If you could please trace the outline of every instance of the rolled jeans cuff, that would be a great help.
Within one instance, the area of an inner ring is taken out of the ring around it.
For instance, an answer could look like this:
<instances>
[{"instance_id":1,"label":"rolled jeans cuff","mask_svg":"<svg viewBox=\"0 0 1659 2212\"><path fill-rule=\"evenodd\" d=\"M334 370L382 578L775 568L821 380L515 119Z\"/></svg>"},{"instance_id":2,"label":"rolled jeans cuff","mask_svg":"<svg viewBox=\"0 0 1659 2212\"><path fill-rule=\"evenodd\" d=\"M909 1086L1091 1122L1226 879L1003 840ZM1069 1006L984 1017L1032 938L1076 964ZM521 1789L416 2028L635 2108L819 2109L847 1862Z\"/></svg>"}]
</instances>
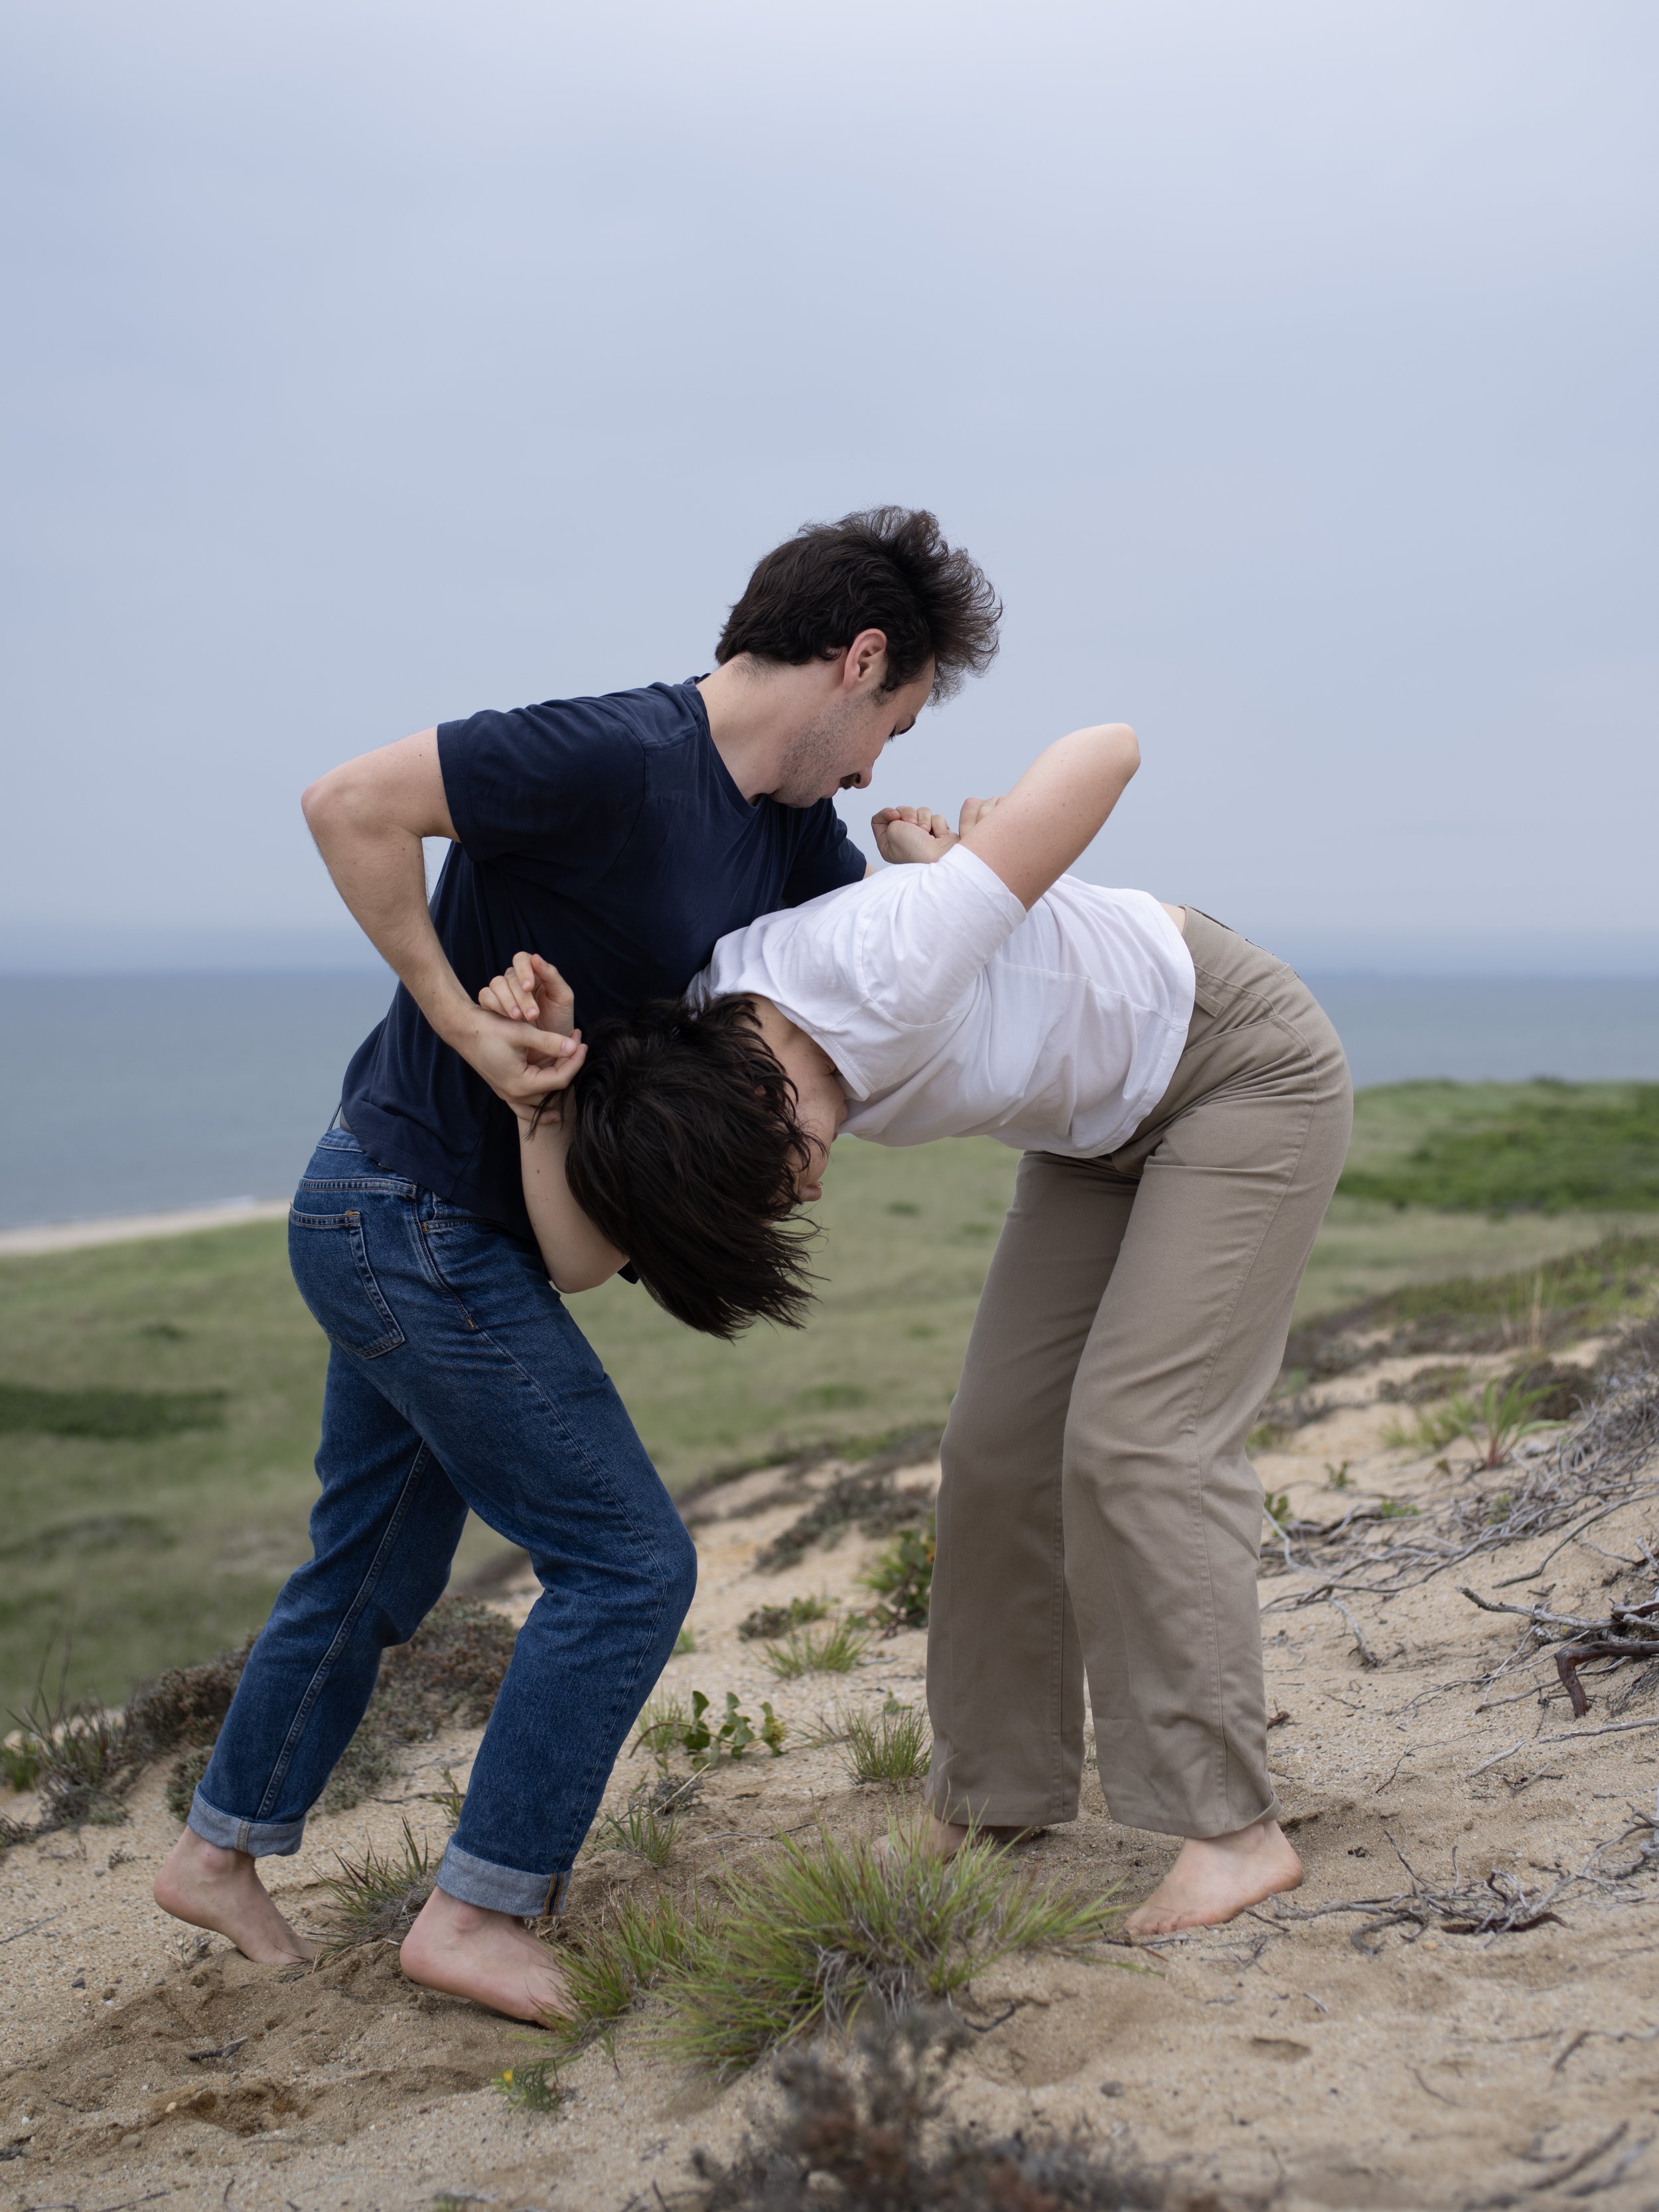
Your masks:
<instances>
[{"instance_id":1,"label":"rolled jeans cuff","mask_svg":"<svg viewBox=\"0 0 1659 2212\"><path fill-rule=\"evenodd\" d=\"M452 1840L447 1847L436 1876L437 1887L453 1898L477 1907L528 1919L561 1911L569 1878L568 1871L546 1875L526 1872L479 1858L460 1848Z\"/></svg>"},{"instance_id":2,"label":"rolled jeans cuff","mask_svg":"<svg viewBox=\"0 0 1659 2212\"><path fill-rule=\"evenodd\" d=\"M297 1854L305 1834L305 1818L282 1821L248 1820L223 1812L206 1801L198 1788L194 1795L186 1823L190 1829L216 1846L257 1856Z\"/></svg>"}]
</instances>

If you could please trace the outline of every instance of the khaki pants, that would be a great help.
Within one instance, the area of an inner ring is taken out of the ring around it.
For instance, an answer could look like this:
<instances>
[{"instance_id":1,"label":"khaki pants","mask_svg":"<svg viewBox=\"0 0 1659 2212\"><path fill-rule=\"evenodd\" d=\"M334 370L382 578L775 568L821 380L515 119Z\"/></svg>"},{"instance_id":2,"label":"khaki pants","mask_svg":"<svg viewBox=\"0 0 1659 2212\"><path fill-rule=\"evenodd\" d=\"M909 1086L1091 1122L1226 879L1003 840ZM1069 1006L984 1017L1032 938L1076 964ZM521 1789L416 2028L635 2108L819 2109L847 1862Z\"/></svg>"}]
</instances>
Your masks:
<instances>
[{"instance_id":1,"label":"khaki pants","mask_svg":"<svg viewBox=\"0 0 1659 2212\"><path fill-rule=\"evenodd\" d=\"M1122 1149L1095 1161L1027 1153L981 1299L945 1438L928 1657L933 1809L946 1820L1042 1826L1076 1817L1082 1759L1085 1669L1109 1813L1122 1825L1197 1838L1227 1833L1278 1810L1267 1766L1257 1577L1262 1498L1244 1441L1279 1368L1298 1284L1346 1155L1351 1125L1351 1081L1338 1037L1311 994L1290 969L1191 908L1186 930L1198 981L1189 1037L1165 1097Z\"/></svg>"}]
</instances>

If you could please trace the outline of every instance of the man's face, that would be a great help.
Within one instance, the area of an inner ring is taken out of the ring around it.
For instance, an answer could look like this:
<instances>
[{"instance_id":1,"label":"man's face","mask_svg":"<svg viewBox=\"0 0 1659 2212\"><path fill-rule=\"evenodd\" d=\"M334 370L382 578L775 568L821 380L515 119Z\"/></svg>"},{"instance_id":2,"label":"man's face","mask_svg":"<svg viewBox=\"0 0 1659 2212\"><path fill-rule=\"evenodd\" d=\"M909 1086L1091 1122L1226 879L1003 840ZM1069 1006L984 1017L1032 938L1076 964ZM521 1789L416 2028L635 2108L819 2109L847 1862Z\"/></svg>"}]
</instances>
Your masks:
<instances>
[{"instance_id":1,"label":"man's face","mask_svg":"<svg viewBox=\"0 0 1659 2212\"><path fill-rule=\"evenodd\" d=\"M910 684L894 692L883 694L875 684L839 695L796 736L784 760L781 774L770 795L778 802L792 807L807 807L842 789L865 789L872 783L875 763L890 738L912 728L933 686L934 667L931 662Z\"/></svg>"}]
</instances>

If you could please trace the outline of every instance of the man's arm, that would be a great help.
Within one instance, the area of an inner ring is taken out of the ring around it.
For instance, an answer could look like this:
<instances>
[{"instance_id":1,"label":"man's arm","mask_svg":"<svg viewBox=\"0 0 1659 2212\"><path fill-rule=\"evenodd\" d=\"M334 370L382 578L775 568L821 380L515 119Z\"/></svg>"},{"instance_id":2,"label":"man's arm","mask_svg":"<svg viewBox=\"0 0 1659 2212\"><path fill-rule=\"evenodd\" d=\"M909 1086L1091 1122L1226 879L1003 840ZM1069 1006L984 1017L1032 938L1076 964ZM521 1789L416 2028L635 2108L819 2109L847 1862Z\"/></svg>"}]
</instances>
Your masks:
<instances>
[{"instance_id":1,"label":"man's arm","mask_svg":"<svg viewBox=\"0 0 1659 2212\"><path fill-rule=\"evenodd\" d=\"M558 1060L570 1050L567 1041L478 1007L465 993L439 941L428 907L422 841L426 836L456 837L445 793L434 727L349 761L316 781L302 795L304 816L337 888L354 917L409 990L435 1033L461 1055L509 1107L532 1106L558 1086Z\"/></svg>"}]
</instances>

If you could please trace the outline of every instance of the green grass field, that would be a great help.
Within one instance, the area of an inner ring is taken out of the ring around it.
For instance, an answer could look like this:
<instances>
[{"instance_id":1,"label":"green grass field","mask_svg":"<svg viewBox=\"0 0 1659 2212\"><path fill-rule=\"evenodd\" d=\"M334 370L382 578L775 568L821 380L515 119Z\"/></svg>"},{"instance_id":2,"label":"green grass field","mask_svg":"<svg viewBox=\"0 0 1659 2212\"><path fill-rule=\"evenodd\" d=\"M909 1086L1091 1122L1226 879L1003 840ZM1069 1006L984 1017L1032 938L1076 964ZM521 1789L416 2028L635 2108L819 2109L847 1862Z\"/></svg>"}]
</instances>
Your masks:
<instances>
[{"instance_id":1,"label":"green grass field","mask_svg":"<svg viewBox=\"0 0 1659 2212\"><path fill-rule=\"evenodd\" d=\"M289 1282L281 1224L0 1261L0 1711L27 1696L43 1655L70 1642L70 1691L118 1698L135 1675L206 1656L259 1622L286 1571L304 1555L325 1345ZM954 1389L972 1312L1012 1181L1016 1156L988 1140L899 1152L851 1143L838 1147L821 1213L822 1304L805 1332L757 1331L732 1347L683 1331L636 1289L617 1283L573 1302L666 1479L680 1486L718 1463L828 1437L863 1437L941 1422ZM1613 1206L1502 1214L1339 1195L1322 1235L1298 1308L1304 1319L1406 1282L1513 1270L1592 1242L1615 1226L1647 1227L1639 1158ZM1507 1105L1540 1087L1415 1085L1362 1094L1352 1162L1357 1170L1382 1174L1437 1134L1501 1122ZM489 1532L474 1526L463 1548L463 1571L495 1548ZM1585 1100L1632 1087L1583 1086ZM1553 1106L1580 1095L1547 1085Z\"/></svg>"}]
</instances>

